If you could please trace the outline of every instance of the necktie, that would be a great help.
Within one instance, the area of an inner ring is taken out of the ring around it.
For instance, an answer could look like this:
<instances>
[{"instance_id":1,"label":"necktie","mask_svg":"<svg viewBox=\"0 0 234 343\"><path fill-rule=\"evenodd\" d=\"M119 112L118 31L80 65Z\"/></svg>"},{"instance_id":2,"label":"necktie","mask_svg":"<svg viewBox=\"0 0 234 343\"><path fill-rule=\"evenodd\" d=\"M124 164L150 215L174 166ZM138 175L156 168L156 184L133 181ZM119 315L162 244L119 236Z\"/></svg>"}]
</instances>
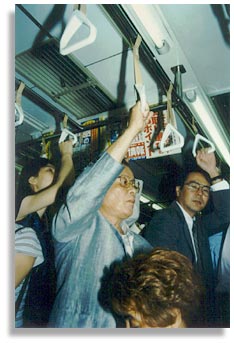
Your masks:
<instances>
[{"instance_id":1,"label":"necktie","mask_svg":"<svg viewBox=\"0 0 234 343\"><path fill-rule=\"evenodd\" d=\"M194 242L197 258L197 260L196 265L198 270L202 269L201 268L201 258L199 246L198 235L198 225L196 221L194 221L192 229L193 236Z\"/></svg>"}]
</instances>

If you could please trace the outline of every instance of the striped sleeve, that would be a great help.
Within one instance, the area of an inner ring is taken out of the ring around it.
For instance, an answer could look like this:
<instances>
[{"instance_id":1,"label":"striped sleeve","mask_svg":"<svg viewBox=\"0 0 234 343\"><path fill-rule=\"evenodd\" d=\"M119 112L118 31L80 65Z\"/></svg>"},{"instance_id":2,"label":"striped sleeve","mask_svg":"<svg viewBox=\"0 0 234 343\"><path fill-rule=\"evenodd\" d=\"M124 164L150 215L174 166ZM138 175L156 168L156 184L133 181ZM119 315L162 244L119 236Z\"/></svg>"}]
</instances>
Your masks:
<instances>
[{"instance_id":1,"label":"striped sleeve","mask_svg":"<svg viewBox=\"0 0 234 343\"><path fill-rule=\"evenodd\" d=\"M32 228L28 227L26 227L21 230L15 233L15 253L19 253L34 257L35 257L35 260L34 267L40 264L44 261L42 250L40 243L35 232ZM17 229L21 226L16 225L16 229Z\"/></svg>"}]
</instances>

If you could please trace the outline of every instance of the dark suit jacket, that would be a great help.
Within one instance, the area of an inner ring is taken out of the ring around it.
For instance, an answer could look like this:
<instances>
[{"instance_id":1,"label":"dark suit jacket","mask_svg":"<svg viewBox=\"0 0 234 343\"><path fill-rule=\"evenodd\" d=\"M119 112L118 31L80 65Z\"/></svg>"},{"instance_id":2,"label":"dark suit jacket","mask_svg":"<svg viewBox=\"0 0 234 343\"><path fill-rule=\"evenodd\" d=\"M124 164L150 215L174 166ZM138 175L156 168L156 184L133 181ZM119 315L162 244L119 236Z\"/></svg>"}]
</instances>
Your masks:
<instances>
[{"instance_id":1,"label":"dark suit jacket","mask_svg":"<svg viewBox=\"0 0 234 343\"><path fill-rule=\"evenodd\" d=\"M166 248L177 251L186 256L194 263L195 259L193 247L188 227L183 214L180 208L175 201L166 209L156 211L149 225L143 230L142 235L150 242L152 246L157 247ZM199 271L205 283L208 288L214 288L215 283L208 237L213 234L221 231L227 227L230 219L230 194L229 190L218 191L212 192L213 210L208 214L199 216L197 219L199 229L198 230L198 237L203 268Z\"/></svg>"}]
</instances>

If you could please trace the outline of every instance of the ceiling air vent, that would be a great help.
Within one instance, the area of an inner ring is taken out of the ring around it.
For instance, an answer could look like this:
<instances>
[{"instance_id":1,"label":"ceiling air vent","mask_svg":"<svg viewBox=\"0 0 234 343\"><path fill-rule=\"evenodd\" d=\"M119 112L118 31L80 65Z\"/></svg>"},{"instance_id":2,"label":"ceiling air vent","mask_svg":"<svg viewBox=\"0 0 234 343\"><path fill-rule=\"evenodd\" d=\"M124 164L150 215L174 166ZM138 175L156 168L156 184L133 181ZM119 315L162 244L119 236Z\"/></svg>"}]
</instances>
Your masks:
<instances>
[{"instance_id":1,"label":"ceiling air vent","mask_svg":"<svg viewBox=\"0 0 234 343\"><path fill-rule=\"evenodd\" d=\"M78 119L84 118L96 114L111 110L116 108L115 100L108 92L80 62L71 55L67 56L62 56L59 52L58 43L53 39L33 50L31 49L16 56L15 63L15 68L18 73L27 79L56 102L71 113Z\"/></svg>"}]
</instances>

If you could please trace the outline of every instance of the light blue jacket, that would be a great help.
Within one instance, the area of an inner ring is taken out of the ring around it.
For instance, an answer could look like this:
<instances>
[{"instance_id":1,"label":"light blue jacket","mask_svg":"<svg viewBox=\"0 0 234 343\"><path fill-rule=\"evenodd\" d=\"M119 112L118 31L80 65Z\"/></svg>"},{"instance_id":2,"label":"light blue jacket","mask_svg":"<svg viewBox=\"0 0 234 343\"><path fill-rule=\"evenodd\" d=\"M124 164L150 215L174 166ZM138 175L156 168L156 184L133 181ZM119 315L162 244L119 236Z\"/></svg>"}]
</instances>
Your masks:
<instances>
[{"instance_id":1,"label":"light blue jacket","mask_svg":"<svg viewBox=\"0 0 234 343\"><path fill-rule=\"evenodd\" d=\"M121 260L126 254L125 248L122 237L112 224L110 224L107 220L99 211L105 195L107 191L123 169L123 165L114 160L108 153L104 153L98 161L91 167L87 167L68 192L66 203L60 209L53 221L52 231L55 242L55 252L56 266L58 274L57 283L57 295L51 316L50 327L71 328L115 328L116 324L112 315L104 310L100 305L98 301L98 293L100 286L100 282L105 266L109 266L114 261ZM142 237L129 230L126 236L132 241L134 253L151 250L149 243Z\"/></svg>"}]
</instances>

